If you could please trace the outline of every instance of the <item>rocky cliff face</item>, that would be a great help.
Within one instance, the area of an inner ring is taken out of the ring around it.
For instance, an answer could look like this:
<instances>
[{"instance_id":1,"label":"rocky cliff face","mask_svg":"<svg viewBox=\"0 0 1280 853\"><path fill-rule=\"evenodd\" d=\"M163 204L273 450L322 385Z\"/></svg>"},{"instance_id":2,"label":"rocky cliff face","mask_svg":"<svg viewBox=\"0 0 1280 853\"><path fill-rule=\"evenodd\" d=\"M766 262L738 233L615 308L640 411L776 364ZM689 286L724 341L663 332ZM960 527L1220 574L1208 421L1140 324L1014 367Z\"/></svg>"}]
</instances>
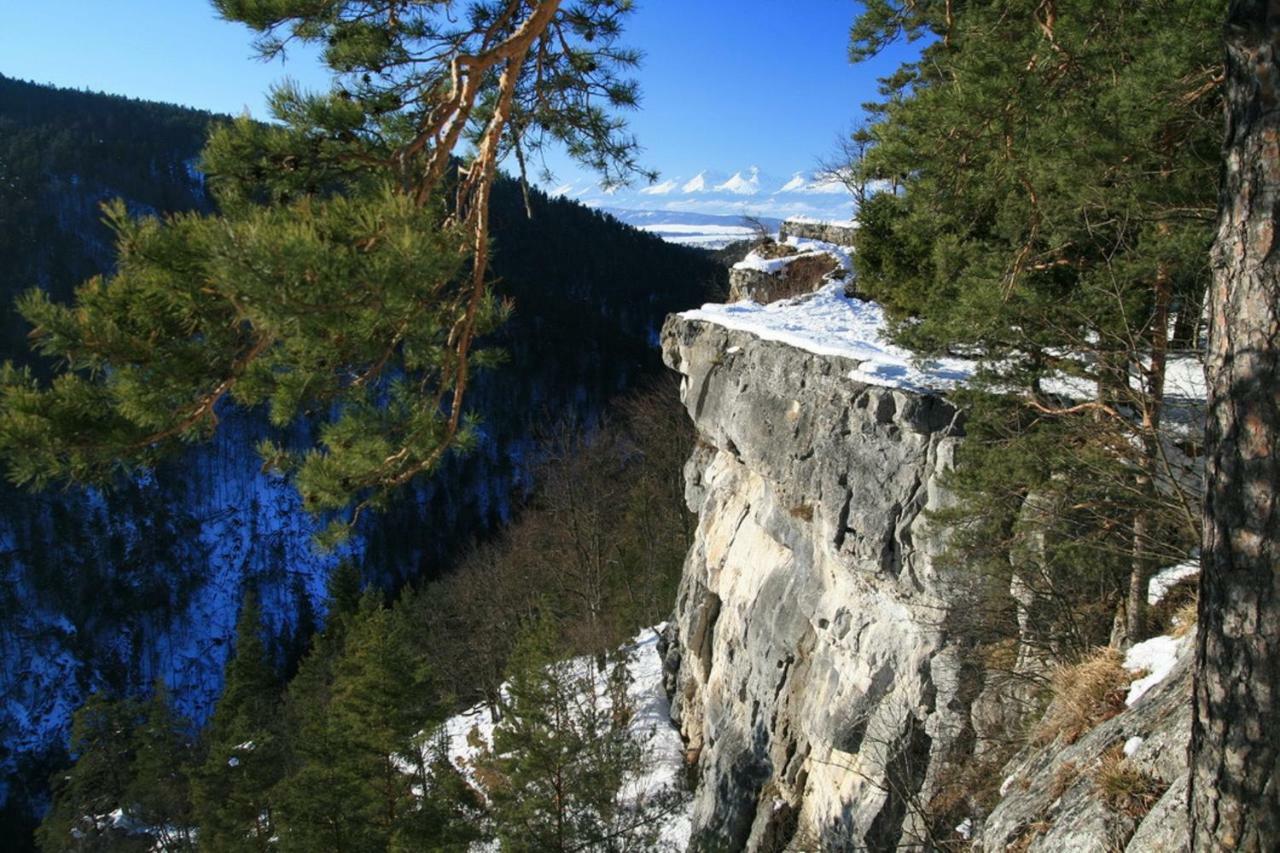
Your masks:
<instances>
[{"instance_id":1,"label":"rocky cliff face","mask_svg":"<svg viewBox=\"0 0 1280 853\"><path fill-rule=\"evenodd\" d=\"M927 387L948 371L923 371L906 382L906 363L876 346L834 346L812 295L762 308L744 303L668 317L662 336L664 360L682 376L681 397L699 433L698 449L686 465L686 500L699 519L666 643L666 685L696 783L693 817L693 850L987 850L1173 851L1185 849L1186 746L1189 738L1189 641L1160 637L1133 649L1125 664L1129 681L1143 676L1150 649L1169 648L1155 673L1126 689L1130 695L1092 730L1044 743L1027 739L1047 698L1044 684L1052 666L1034 652L1044 641L1035 598L1022 588L1018 566L999 579L944 563L945 535L927 516L950 501L941 481L963 436L963 415ZM1007 630L1016 662L985 670L985 653L973 635L974 613L1017 613ZM830 326L873 337L868 326ZM858 381L869 376L888 377L886 386Z\"/></svg>"},{"instance_id":2,"label":"rocky cliff face","mask_svg":"<svg viewBox=\"0 0 1280 853\"><path fill-rule=\"evenodd\" d=\"M822 356L700 320L672 316L663 330L664 360L683 376L682 396L702 440L686 471L688 504L699 516L695 544L688 555L668 652L668 688L698 779L694 816L695 845L711 849L887 849L928 843L937 832L924 807L941 787L951 759L972 752L971 707L976 679L966 675L959 644L947 629L951 615L976 593L964 577L946 572L937 561L943 542L924 514L948 500L938 484L962 432L958 413L938 396L858 383L847 376L858 362L834 356Z\"/></svg>"}]
</instances>

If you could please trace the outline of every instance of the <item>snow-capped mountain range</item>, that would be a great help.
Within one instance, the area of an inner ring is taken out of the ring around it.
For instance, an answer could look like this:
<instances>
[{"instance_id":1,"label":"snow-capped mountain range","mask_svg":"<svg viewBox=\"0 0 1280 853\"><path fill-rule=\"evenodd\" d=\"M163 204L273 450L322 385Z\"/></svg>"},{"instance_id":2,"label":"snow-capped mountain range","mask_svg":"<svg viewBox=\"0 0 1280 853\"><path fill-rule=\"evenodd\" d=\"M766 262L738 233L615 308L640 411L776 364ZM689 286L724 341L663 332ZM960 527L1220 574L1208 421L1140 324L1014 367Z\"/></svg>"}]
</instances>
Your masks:
<instances>
[{"instance_id":1,"label":"snow-capped mountain range","mask_svg":"<svg viewBox=\"0 0 1280 853\"><path fill-rule=\"evenodd\" d=\"M796 216L833 220L851 219L853 211L852 197L841 182L820 177L811 172L797 171L785 178L768 175L754 166L730 173L706 170L693 175L668 175L651 185L603 189L594 179L584 178L544 187L548 193L575 199L591 206L611 209L657 211L707 214L719 216L747 216L779 219Z\"/></svg>"}]
</instances>

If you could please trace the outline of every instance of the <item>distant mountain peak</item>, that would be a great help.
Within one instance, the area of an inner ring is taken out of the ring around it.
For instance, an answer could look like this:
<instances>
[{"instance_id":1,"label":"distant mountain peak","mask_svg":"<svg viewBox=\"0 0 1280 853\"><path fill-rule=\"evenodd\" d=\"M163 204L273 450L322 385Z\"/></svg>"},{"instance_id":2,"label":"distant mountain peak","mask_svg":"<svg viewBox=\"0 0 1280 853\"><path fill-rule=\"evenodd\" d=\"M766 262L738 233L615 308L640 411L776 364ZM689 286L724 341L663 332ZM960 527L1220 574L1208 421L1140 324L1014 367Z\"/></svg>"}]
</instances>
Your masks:
<instances>
[{"instance_id":1,"label":"distant mountain peak","mask_svg":"<svg viewBox=\"0 0 1280 853\"><path fill-rule=\"evenodd\" d=\"M704 192L708 190L706 176L706 172L699 172L696 176L684 184L681 188L681 192L687 194L691 193Z\"/></svg>"},{"instance_id":2,"label":"distant mountain peak","mask_svg":"<svg viewBox=\"0 0 1280 853\"><path fill-rule=\"evenodd\" d=\"M739 195L756 195L760 189L760 176L758 167L753 166L748 170L749 176L744 178L742 171L737 172L730 178L723 183L716 186L715 190L733 193Z\"/></svg>"}]
</instances>

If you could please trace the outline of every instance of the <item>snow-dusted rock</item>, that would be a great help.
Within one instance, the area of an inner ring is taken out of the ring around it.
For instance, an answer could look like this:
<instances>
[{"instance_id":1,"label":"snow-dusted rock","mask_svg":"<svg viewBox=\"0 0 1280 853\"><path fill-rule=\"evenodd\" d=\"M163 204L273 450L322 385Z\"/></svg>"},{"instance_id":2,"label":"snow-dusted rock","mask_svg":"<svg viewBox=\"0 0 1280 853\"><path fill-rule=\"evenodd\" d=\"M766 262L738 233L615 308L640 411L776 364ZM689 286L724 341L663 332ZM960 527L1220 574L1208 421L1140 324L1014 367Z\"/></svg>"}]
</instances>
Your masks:
<instances>
[{"instance_id":1,"label":"snow-dusted rock","mask_svg":"<svg viewBox=\"0 0 1280 853\"><path fill-rule=\"evenodd\" d=\"M784 239L791 236L826 242L846 246L852 246L857 228L856 222L848 221L839 222L800 218L788 218L781 227L781 234Z\"/></svg>"}]
</instances>

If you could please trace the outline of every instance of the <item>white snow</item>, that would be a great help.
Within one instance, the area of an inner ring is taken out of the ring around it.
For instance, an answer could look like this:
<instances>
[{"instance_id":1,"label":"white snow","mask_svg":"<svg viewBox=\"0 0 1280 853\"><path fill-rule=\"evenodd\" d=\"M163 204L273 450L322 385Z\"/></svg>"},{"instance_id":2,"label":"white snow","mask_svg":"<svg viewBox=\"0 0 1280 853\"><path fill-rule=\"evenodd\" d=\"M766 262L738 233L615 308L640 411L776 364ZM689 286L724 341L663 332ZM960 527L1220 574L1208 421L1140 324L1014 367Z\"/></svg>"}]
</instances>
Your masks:
<instances>
[{"instance_id":1,"label":"white snow","mask_svg":"<svg viewBox=\"0 0 1280 853\"><path fill-rule=\"evenodd\" d=\"M642 224L635 226L668 242L708 249L718 249L738 241L750 239L756 235L756 229L742 225L721 225L711 224L705 225L660 222Z\"/></svg>"},{"instance_id":2,"label":"white snow","mask_svg":"<svg viewBox=\"0 0 1280 853\"><path fill-rule=\"evenodd\" d=\"M1123 666L1131 672L1148 674L1132 683L1126 698L1126 705L1131 707L1141 699L1143 695L1166 678L1175 666L1179 652L1188 640L1188 637L1177 638L1163 634L1135 645L1127 652Z\"/></svg>"},{"instance_id":3,"label":"white snow","mask_svg":"<svg viewBox=\"0 0 1280 853\"><path fill-rule=\"evenodd\" d=\"M667 195L674 191L678 185L675 180L669 180L664 182L644 187L639 190L639 193L645 195Z\"/></svg>"},{"instance_id":4,"label":"white snow","mask_svg":"<svg viewBox=\"0 0 1280 853\"><path fill-rule=\"evenodd\" d=\"M847 248L838 245L810 239L790 236L784 244L798 250L795 254L774 258L766 258L755 250L749 252L743 260L734 265L734 269L746 269L775 274L779 272L791 263L801 258L824 254L830 255L836 260L847 275L852 272L852 260Z\"/></svg>"},{"instance_id":5,"label":"white snow","mask_svg":"<svg viewBox=\"0 0 1280 853\"><path fill-rule=\"evenodd\" d=\"M803 190L808 183L802 172L796 172L787 183L782 186L776 193L791 192Z\"/></svg>"},{"instance_id":6,"label":"white snow","mask_svg":"<svg viewBox=\"0 0 1280 853\"><path fill-rule=\"evenodd\" d=\"M705 172L701 172L684 184L681 188L682 193L689 193L702 192L708 190Z\"/></svg>"},{"instance_id":7,"label":"white snow","mask_svg":"<svg viewBox=\"0 0 1280 853\"><path fill-rule=\"evenodd\" d=\"M1141 746L1144 741L1143 737L1137 736L1128 738L1123 747L1123 752L1126 757L1132 757Z\"/></svg>"},{"instance_id":8,"label":"white snow","mask_svg":"<svg viewBox=\"0 0 1280 853\"><path fill-rule=\"evenodd\" d=\"M1176 584L1184 579L1198 575L1200 568L1199 558L1195 557L1184 562L1164 568L1156 572L1150 579L1148 589L1148 604L1153 606L1159 603Z\"/></svg>"},{"instance_id":9,"label":"white snow","mask_svg":"<svg viewBox=\"0 0 1280 853\"><path fill-rule=\"evenodd\" d=\"M789 181L772 194L776 196L786 193L798 193L814 195L848 195L849 191L845 184L832 176L821 176L810 179L806 178L802 172L796 172ZM800 219L803 217L788 217L792 219Z\"/></svg>"},{"instance_id":10,"label":"white snow","mask_svg":"<svg viewBox=\"0 0 1280 853\"><path fill-rule=\"evenodd\" d=\"M760 176L758 167L751 167L747 178L741 172L737 172L723 183L714 187L715 191L728 192L738 195L754 195L760 191Z\"/></svg>"},{"instance_id":11,"label":"white snow","mask_svg":"<svg viewBox=\"0 0 1280 853\"><path fill-rule=\"evenodd\" d=\"M849 379L869 384L917 390L947 390L971 377L974 369L972 362L951 358L917 364L913 353L884 339L885 319L883 309L875 303L843 296L844 282L834 281L811 295L762 305L747 301L730 304L706 304L701 309L685 312L680 316L752 333L763 339L785 343L816 354L847 358L858 363L849 373Z\"/></svg>"},{"instance_id":12,"label":"white snow","mask_svg":"<svg viewBox=\"0 0 1280 853\"><path fill-rule=\"evenodd\" d=\"M950 357L921 361L915 353L890 342L885 336L886 318L883 310L877 303L844 296L842 281L833 281L812 294L762 305L747 301L729 304L708 304L680 315L686 319L703 321L751 333L763 339L783 343L820 355L843 357L859 362L848 377L859 382L916 391L947 391L973 377L977 364L969 359ZM852 266L848 248L820 241L791 237L786 242L800 250L801 254L771 260L752 252L734 268L776 273L805 253L826 252L839 259L848 275ZM1186 356L1169 359L1166 382L1169 394L1194 400L1204 398L1203 366L1197 358ZM1046 390L1075 399L1092 399L1095 390L1091 380L1065 377L1041 383Z\"/></svg>"},{"instance_id":13,"label":"white snow","mask_svg":"<svg viewBox=\"0 0 1280 853\"><path fill-rule=\"evenodd\" d=\"M709 224L705 225L676 223L655 223L636 226L643 230L676 234L696 234L721 235L739 237L747 237L756 233L754 228L743 225L725 225Z\"/></svg>"},{"instance_id":14,"label":"white snow","mask_svg":"<svg viewBox=\"0 0 1280 853\"><path fill-rule=\"evenodd\" d=\"M803 256L799 254L773 258L767 258L753 251L746 256L743 260L735 264L733 268L740 270L752 270L769 274L776 274L780 272L791 263ZM805 253L811 255L817 253Z\"/></svg>"},{"instance_id":15,"label":"white snow","mask_svg":"<svg viewBox=\"0 0 1280 853\"><path fill-rule=\"evenodd\" d=\"M973 830L973 822L971 818L966 817L960 824L955 827L955 832L964 840L970 840Z\"/></svg>"}]
</instances>

